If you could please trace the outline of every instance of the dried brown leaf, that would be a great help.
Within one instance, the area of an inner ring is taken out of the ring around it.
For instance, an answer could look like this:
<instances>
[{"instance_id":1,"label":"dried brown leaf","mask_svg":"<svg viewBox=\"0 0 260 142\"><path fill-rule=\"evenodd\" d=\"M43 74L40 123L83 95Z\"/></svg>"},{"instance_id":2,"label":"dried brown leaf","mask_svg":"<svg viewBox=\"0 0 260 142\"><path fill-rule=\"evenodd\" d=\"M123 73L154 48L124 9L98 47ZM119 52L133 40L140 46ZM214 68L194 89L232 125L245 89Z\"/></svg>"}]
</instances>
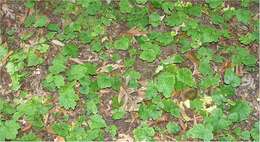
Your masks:
<instances>
[{"instance_id":1,"label":"dried brown leaf","mask_svg":"<svg viewBox=\"0 0 260 142\"><path fill-rule=\"evenodd\" d=\"M134 139L128 134L119 134L117 140L114 142L134 142Z\"/></svg>"},{"instance_id":2,"label":"dried brown leaf","mask_svg":"<svg viewBox=\"0 0 260 142\"><path fill-rule=\"evenodd\" d=\"M134 27L132 28L125 33L132 36L142 36L147 34L147 32L144 32L137 28L138 27Z\"/></svg>"},{"instance_id":3,"label":"dried brown leaf","mask_svg":"<svg viewBox=\"0 0 260 142\"><path fill-rule=\"evenodd\" d=\"M65 142L65 139L63 137L59 136L57 136L54 140L54 142Z\"/></svg>"}]
</instances>

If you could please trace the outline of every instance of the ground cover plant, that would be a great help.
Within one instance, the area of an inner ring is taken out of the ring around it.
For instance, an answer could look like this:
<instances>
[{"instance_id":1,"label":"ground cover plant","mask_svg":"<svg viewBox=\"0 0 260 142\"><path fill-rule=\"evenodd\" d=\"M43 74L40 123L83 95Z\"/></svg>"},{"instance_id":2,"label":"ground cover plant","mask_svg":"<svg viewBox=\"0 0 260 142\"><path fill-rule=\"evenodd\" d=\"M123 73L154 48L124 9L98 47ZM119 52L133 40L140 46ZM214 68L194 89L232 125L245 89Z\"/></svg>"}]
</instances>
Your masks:
<instances>
[{"instance_id":1,"label":"ground cover plant","mask_svg":"<svg viewBox=\"0 0 260 142\"><path fill-rule=\"evenodd\" d=\"M0 141L6 141L143 141L250 141L258 141L260 125L259 118L259 67L258 63L259 33L259 0L119 0L4 0L0 1L1 10L0 31L1 35L0 46Z\"/></svg>"}]
</instances>

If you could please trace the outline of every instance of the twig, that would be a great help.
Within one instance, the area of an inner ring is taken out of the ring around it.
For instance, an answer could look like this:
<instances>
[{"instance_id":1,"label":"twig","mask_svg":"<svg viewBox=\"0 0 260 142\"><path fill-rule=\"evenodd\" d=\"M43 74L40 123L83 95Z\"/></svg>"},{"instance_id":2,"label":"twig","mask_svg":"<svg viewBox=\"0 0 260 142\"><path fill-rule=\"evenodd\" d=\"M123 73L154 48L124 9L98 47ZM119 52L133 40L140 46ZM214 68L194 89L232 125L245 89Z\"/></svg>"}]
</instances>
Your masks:
<instances>
[{"instance_id":1,"label":"twig","mask_svg":"<svg viewBox=\"0 0 260 142\"><path fill-rule=\"evenodd\" d=\"M176 141L177 140L172 137L167 135L164 135L164 136L172 141Z\"/></svg>"},{"instance_id":2,"label":"twig","mask_svg":"<svg viewBox=\"0 0 260 142\"><path fill-rule=\"evenodd\" d=\"M23 128L22 127L22 132L24 132L29 130L33 127L31 126L33 125L29 124L28 125Z\"/></svg>"},{"instance_id":3,"label":"twig","mask_svg":"<svg viewBox=\"0 0 260 142\"><path fill-rule=\"evenodd\" d=\"M1 69L3 65L4 66L7 62L8 58L13 54L13 51L12 50L8 52L1 61L0 63L0 67Z\"/></svg>"},{"instance_id":4,"label":"twig","mask_svg":"<svg viewBox=\"0 0 260 142\"><path fill-rule=\"evenodd\" d=\"M70 58L68 59L78 64L84 64L80 59L76 58Z\"/></svg>"}]
</instances>

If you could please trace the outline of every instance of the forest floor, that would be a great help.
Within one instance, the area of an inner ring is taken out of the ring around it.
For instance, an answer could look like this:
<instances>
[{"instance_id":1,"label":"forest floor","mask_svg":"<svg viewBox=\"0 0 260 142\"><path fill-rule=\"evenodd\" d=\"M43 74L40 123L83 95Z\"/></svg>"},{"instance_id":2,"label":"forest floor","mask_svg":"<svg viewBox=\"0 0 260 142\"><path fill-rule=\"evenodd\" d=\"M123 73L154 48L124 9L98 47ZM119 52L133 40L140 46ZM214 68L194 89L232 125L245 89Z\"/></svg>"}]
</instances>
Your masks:
<instances>
[{"instance_id":1,"label":"forest floor","mask_svg":"<svg viewBox=\"0 0 260 142\"><path fill-rule=\"evenodd\" d=\"M229 0L185 0L176 2L169 0L122 0L118 1L110 0L70 0L66 1L38 0L1 0L0 6L0 140L39 141L137 141L216 140L220 141L259 140L260 115L259 72L259 4L258 0L243 0L239 1Z\"/></svg>"}]
</instances>

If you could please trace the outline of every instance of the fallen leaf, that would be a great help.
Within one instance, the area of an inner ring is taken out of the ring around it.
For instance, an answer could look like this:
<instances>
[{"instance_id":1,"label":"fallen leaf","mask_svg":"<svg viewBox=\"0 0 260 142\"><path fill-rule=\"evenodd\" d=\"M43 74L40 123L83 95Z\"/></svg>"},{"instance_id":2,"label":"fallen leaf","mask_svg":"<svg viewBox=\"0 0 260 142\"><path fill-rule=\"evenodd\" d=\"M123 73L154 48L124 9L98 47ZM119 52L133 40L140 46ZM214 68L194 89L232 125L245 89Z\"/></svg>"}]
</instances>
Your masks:
<instances>
[{"instance_id":1,"label":"fallen leaf","mask_svg":"<svg viewBox=\"0 0 260 142\"><path fill-rule=\"evenodd\" d=\"M78 58L69 58L69 60L74 62L78 64L84 64L83 61Z\"/></svg>"},{"instance_id":2,"label":"fallen leaf","mask_svg":"<svg viewBox=\"0 0 260 142\"><path fill-rule=\"evenodd\" d=\"M0 68L5 65L8 59L13 53L12 49L11 51L8 52L3 58L0 63Z\"/></svg>"},{"instance_id":3,"label":"fallen leaf","mask_svg":"<svg viewBox=\"0 0 260 142\"><path fill-rule=\"evenodd\" d=\"M61 41L57 40L53 40L51 41L54 45L61 46L63 47L64 45Z\"/></svg>"},{"instance_id":4,"label":"fallen leaf","mask_svg":"<svg viewBox=\"0 0 260 142\"><path fill-rule=\"evenodd\" d=\"M139 29L135 27L131 28L130 30L128 30L126 34L133 36L142 36L147 34L147 32L144 32Z\"/></svg>"},{"instance_id":5,"label":"fallen leaf","mask_svg":"<svg viewBox=\"0 0 260 142\"><path fill-rule=\"evenodd\" d=\"M32 127L33 126L29 123L27 123L25 127L22 128L22 132L25 132L31 129Z\"/></svg>"},{"instance_id":6,"label":"fallen leaf","mask_svg":"<svg viewBox=\"0 0 260 142\"><path fill-rule=\"evenodd\" d=\"M231 67L231 63L232 64L230 60L229 60L225 62L224 62L220 68L220 70L219 70L221 74L222 75L223 75L226 69Z\"/></svg>"},{"instance_id":7,"label":"fallen leaf","mask_svg":"<svg viewBox=\"0 0 260 142\"><path fill-rule=\"evenodd\" d=\"M119 134L117 140L114 142L134 142L134 140L130 135L126 134Z\"/></svg>"},{"instance_id":8,"label":"fallen leaf","mask_svg":"<svg viewBox=\"0 0 260 142\"><path fill-rule=\"evenodd\" d=\"M186 58L188 58L192 63L194 67L193 74L193 75L200 76L200 71L199 73L198 68L199 62L193 54L192 52L187 52L189 53L185 54Z\"/></svg>"},{"instance_id":9,"label":"fallen leaf","mask_svg":"<svg viewBox=\"0 0 260 142\"><path fill-rule=\"evenodd\" d=\"M63 137L59 136L57 136L54 140L54 142L65 142L65 139Z\"/></svg>"},{"instance_id":10,"label":"fallen leaf","mask_svg":"<svg viewBox=\"0 0 260 142\"><path fill-rule=\"evenodd\" d=\"M235 69L236 74L239 76L244 76L242 75L246 72L243 70L243 66L239 65L241 66L236 66Z\"/></svg>"},{"instance_id":11,"label":"fallen leaf","mask_svg":"<svg viewBox=\"0 0 260 142\"><path fill-rule=\"evenodd\" d=\"M109 69L107 68L111 67L113 72L115 70L116 70L125 66L117 64L108 64L106 65L101 67L97 69L97 72L101 73L105 72L109 72Z\"/></svg>"},{"instance_id":12,"label":"fallen leaf","mask_svg":"<svg viewBox=\"0 0 260 142\"><path fill-rule=\"evenodd\" d=\"M185 111L184 102L180 102L179 106L181 110L181 113L183 120L187 122L191 120L191 118L187 115Z\"/></svg>"},{"instance_id":13,"label":"fallen leaf","mask_svg":"<svg viewBox=\"0 0 260 142\"><path fill-rule=\"evenodd\" d=\"M137 92L136 92L132 89L124 89L124 87L120 87L120 89L118 97L118 101L121 102L122 100L123 104L122 106L124 110L130 112L134 111L138 111L139 107L139 103L144 99L144 96L138 95Z\"/></svg>"}]
</instances>

